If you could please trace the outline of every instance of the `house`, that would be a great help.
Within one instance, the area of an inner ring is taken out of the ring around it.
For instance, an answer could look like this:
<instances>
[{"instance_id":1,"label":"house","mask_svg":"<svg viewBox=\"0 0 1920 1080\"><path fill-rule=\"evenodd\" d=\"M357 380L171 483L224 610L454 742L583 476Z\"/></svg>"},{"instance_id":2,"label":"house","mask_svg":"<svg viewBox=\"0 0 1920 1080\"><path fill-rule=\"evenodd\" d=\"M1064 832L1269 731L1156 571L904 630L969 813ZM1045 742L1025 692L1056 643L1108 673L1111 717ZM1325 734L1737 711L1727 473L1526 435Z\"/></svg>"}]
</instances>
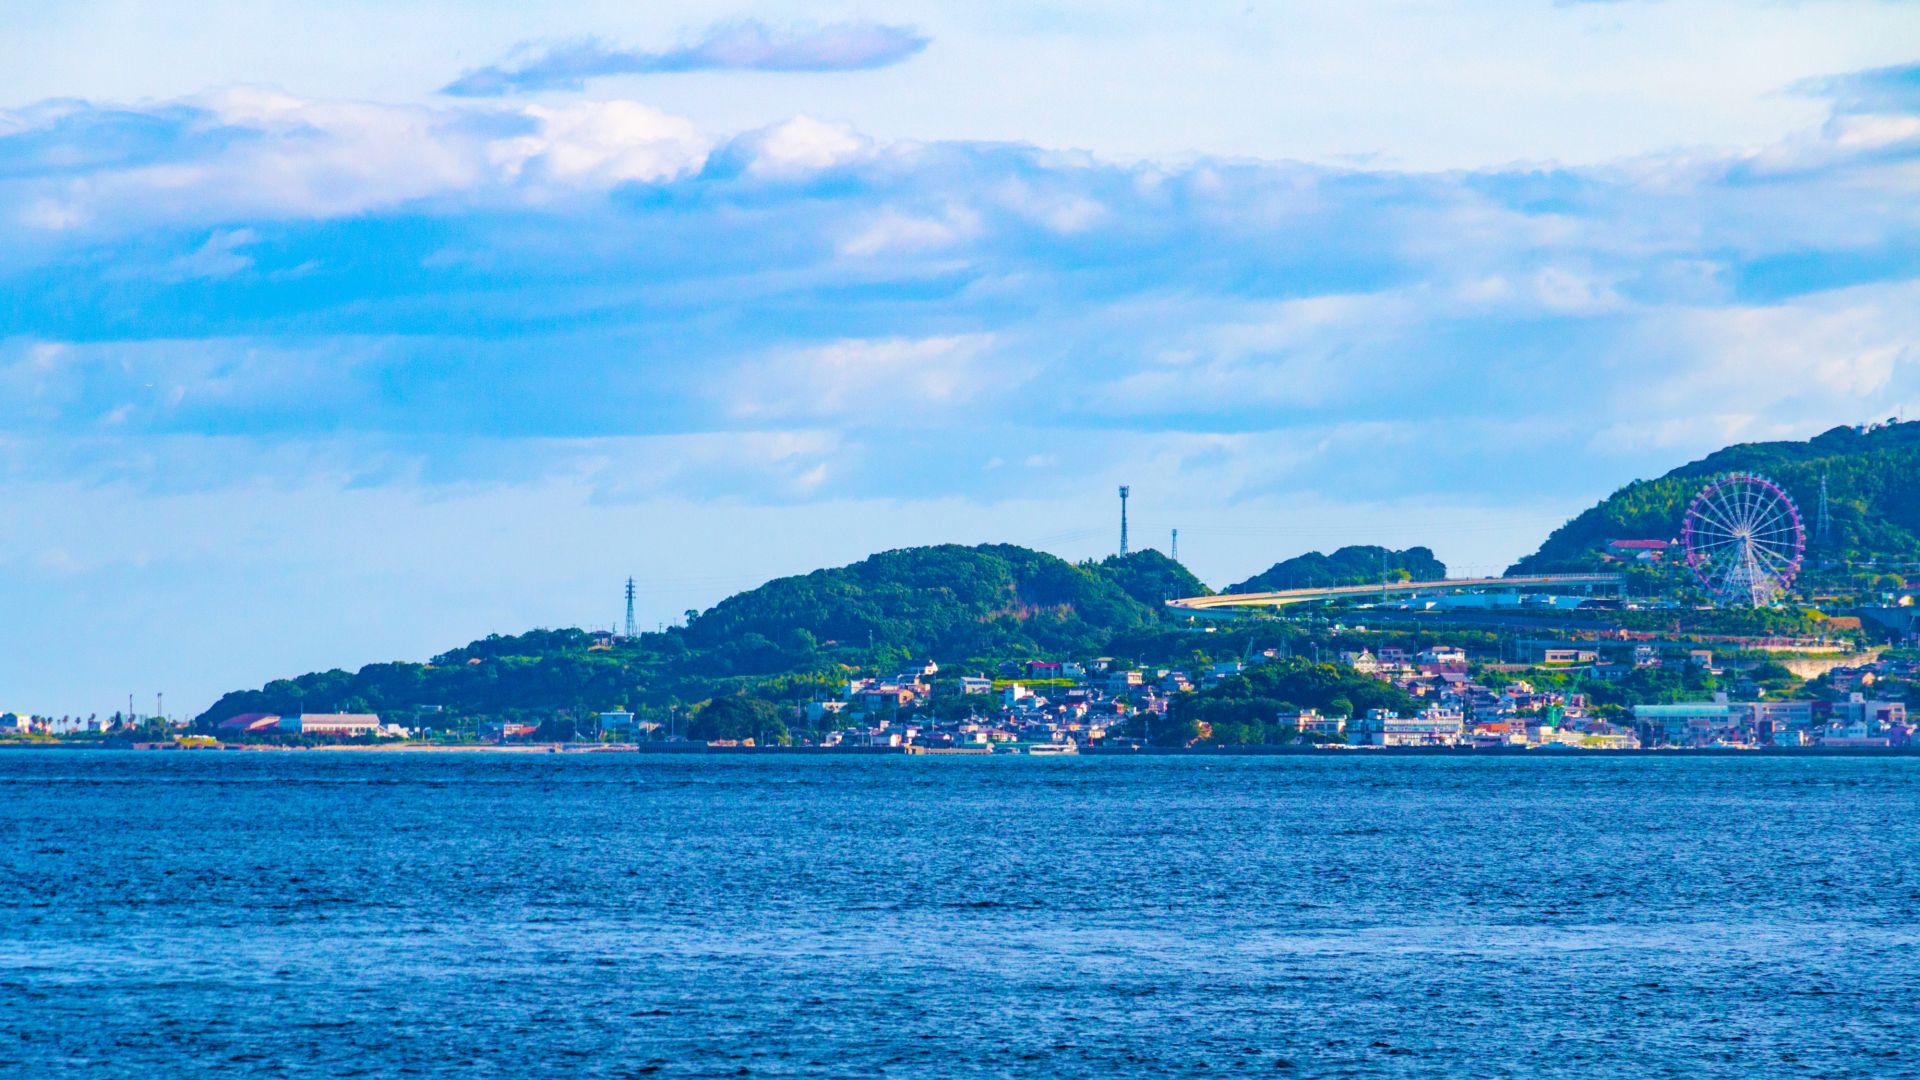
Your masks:
<instances>
[{"instance_id":1,"label":"house","mask_svg":"<svg viewBox=\"0 0 1920 1080\"><path fill-rule=\"evenodd\" d=\"M918 699L920 695L914 687L894 684L884 684L878 687L870 688L864 696L867 707L873 712L881 708L899 708L913 705Z\"/></svg>"},{"instance_id":2,"label":"house","mask_svg":"<svg viewBox=\"0 0 1920 1080\"><path fill-rule=\"evenodd\" d=\"M1315 708L1296 712L1281 712L1276 714L1275 722L1278 727L1291 729L1304 735L1311 734L1337 738L1344 736L1348 718L1344 716L1330 717L1321 715Z\"/></svg>"},{"instance_id":3,"label":"house","mask_svg":"<svg viewBox=\"0 0 1920 1080\"><path fill-rule=\"evenodd\" d=\"M1434 646L1421 651L1418 655L1417 662L1422 665L1430 665L1442 668L1465 669L1468 663L1468 658L1465 650L1454 646Z\"/></svg>"},{"instance_id":4,"label":"house","mask_svg":"<svg viewBox=\"0 0 1920 1080\"><path fill-rule=\"evenodd\" d=\"M876 747L897 747L902 745L906 733L902 731L879 728L866 731L845 733L840 740L840 745Z\"/></svg>"},{"instance_id":5,"label":"house","mask_svg":"<svg viewBox=\"0 0 1920 1080\"><path fill-rule=\"evenodd\" d=\"M1560 646L1541 644L1534 649L1534 662L1546 665L1577 664L1589 664L1598 662L1599 654L1596 649L1576 646Z\"/></svg>"},{"instance_id":6,"label":"house","mask_svg":"<svg viewBox=\"0 0 1920 1080\"><path fill-rule=\"evenodd\" d=\"M972 676L962 676L958 681L960 691L963 695L986 694L992 691L992 680L984 677Z\"/></svg>"},{"instance_id":7,"label":"house","mask_svg":"<svg viewBox=\"0 0 1920 1080\"><path fill-rule=\"evenodd\" d=\"M1524 744L1527 740L1527 735L1523 726L1514 720L1476 723L1467 734L1467 738L1476 746L1486 747Z\"/></svg>"},{"instance_id":8,"label":"house","mask_svg":"<svg viewBox=\"0 0 1920 1080\"><path fill-rule=\"evenodd\" d=\"M1380 672L1380 663L1373 653L1364 648L1358 652L1346 651L1339 654L1341 662L1361 674L1371 675Z\"/></svg>"},{"instance_id":9,"label":"house","mask_svg":"<svg viewBox=\"0 0 1920 1080\"><path fill-rule=\"evenodd\" d=\"M1831 710L1835 723L1848 725L1864 723L1877 729L1906 724L1907 720L1906 706L1903 702L1868 700L1862 692L1852 692L1845 701L1835 703Z\"/></svg>"},{"instance_id":10,"label":"house","mask_svg":"<svg viewBox=\"0 0 1920 1080\"><path fill-rule=\"evenodd\" d=\"M1851 723L1831 725L1819 738L1820 745L1826 747L1881 748L1892 746L1891 738L1884 734L1876 734L1871 725L1864 721L1856 721Z\"/></svg>"},{"instance_id":11,"label":"house","mask_svg":"<svg viewBox=\"0 0 1920 1080\"><path fill-rule=\"evenodd\" d=\"M830 717L837 717L849 708L851 703L846 700L811 701L805 706L804 715L810 726L819 726Z\"/></svg>"},{"instance_id":12,"label":"house","mask_svg":"<svg viewBox=\"0 0 1920 1080\"><path fill-rule=\"evenodd\" d=\"M1640 561L1660 561L1672 546L1670 541L1654 540L1615 539L1607 543L1607 554L1616 558L1629 559Z\"/></svg>"},{"instance_id":13,"label":"house","mask_svg":"<svg viewBox=\"0 0 1920 1080\"><path fill-rule=\"evenodd\" d=\"M598 713L601 733L606 734L630 734L637 730L635 716L631 711L621 710L614 710Z\"/></svg>"}]
</instances>

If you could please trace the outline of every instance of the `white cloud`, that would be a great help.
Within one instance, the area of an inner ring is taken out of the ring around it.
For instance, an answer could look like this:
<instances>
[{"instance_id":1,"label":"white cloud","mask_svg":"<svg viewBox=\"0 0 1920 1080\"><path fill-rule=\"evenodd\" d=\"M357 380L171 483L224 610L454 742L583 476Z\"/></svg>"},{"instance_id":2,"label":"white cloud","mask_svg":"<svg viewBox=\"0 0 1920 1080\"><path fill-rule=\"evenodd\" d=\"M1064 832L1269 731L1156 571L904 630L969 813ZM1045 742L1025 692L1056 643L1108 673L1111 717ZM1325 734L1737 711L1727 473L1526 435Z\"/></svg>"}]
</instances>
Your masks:
<instances>
[{"instance_id":1,"label":"white cloud","mask_svg":"<svg viewBox=\"0 0 1920 1080\"><path fill-rule=\"evenodd\" d=\"M800 115L745 139L753 152L747 168L751 175L773 178L794 177L839 167L867 159L874 151L873 143L847 126Z\"/></svg>"},{"instance_id":2,"label":"white cloud","mask_svg":"<svg viewBox=\"0 0 1920 1080\"><path fill-rule=\"evenodd\" d=\"M572 183L608 184L629 181L654 182L674 178L700 168L711 146L691 122L632 101L579 102L555 108L529 105L524 113L539 123L539 133L497 140L487 146L488 157L510 182L536 167L545 178Z\"/></svg>"},{"instance_id":3,"label":"white cloud","mask_svg":"<svg viewBox=\"0 0 1920 1080\"><path fill-rule=\"evenodd\" d=\"M463 205L520 202L561 189L601 190L631 181L658 182L687 175L705 162L711 143L690 121L629 101L583 102L554 107L465 106L446 108L305 100L278 93L245 88L219 91L155 112L153 122L175 124L175 143L206 148L199 153L166 153L151 161L105 159L93 167L63 166L56 155L45 175L0 182L22 207L18 221L50 232L88 227L130 230L157 224L194 225L235 220L335 219L441 198ZM84 157L92 148L77 145L61 152ZM42 122L57 123L62 115L50 111Z\"/></svg>"},{"instance_id":4,"label":"white cloud","mask_svg":"<svg viewBox=\"0 0 1920 1080\"><path fill-rule=\"evenodd\" d=\"M995 340L989 333L914 339L850 339L776 355L745 367L726 387L732 415L745 419L798 416L862 418L864 423L882 427L912 425L925 410L943 410L965 404L990 390L1006 390L1005 374L988 361Z\"/></svg>"},{"instance_id":5,"label":"white cloud","mask_svg":"<svg viewBox=\"0 0 1920 1080\"><path fill-rule=\"evenodd\" d=\"M218 279L245 272L253 267L253 260L241 250L258 240L258 235L253 229L215 230L204 244L193 252L170 261L163 269L160 276L165 280Z\"/></svg>"},{"instance_id":6,"label":"white cloud","mask_svg":"<svg viewBox=\"0 0 1920 1080\"><path fill-rule=\"evenodd\" d=\"M1047 190L1021 178L1001 184L995 193L998 202L1018 215L1059 234L1068 235L1080 233L1102 222L1107 216L1107 208L1098 201L1083 194L1068 190Z\"/></svg>"},{"instance_id":7,"label":"white cloud","mask_svg":"<svg viewBox=\"0 0 1920 1080\"><path fill-rule=\"evenodd\" d=\"M1670 412L1730 412L1787 428L1819 427L1885 413L1885 398L1896 393L1897 377L1920 372L1920 285L1906 283L1837 290L1776 304L1658 312L1650 316L1644 330L1647 341L1659 343L1649 363L1638 366L1639 377L1620 387L1621 403Z\"/></svg>"},{"instance_id":8,"label":"white cloud","mask_svg":"<svg viewBox=\"0 0 1920 1080\"><path fill-rule=\"evenodd\" d=\"M969 208L956 204L948 206L939 216L917 215L890 208L880 211L865 222L857 232L840 245L840 250L847 255L861 257L890 253L936 251L976 237L981 229L981 216Z\"/></svg>"}]
</instances>

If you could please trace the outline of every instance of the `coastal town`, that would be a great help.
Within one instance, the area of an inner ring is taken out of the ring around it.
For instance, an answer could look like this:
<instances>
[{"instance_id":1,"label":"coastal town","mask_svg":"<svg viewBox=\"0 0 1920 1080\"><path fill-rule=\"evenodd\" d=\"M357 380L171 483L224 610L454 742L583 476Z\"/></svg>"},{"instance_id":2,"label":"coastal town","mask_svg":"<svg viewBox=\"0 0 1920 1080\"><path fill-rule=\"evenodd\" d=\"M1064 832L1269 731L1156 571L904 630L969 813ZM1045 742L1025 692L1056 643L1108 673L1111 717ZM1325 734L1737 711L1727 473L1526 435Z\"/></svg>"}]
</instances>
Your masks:
<instances>
[{"instance_id":1,"label":"coastal town","mask_svg":"<svg viewBox=\"0 0 1920 1080\"><path fill-rule=\"evenodd\" d=\"M656 750L803 749L846 752L1074 754L1078 753L1335 751L1377 749L1563 749L1601 751L1672 749L1920 749L1904 698L1878 692L1920 679L1920 660L1905 654L1831 663L1795 697L1777 697L1734 665L1716 661L1713 650L1646 645L1538 647L1526 663L1504 662L1438 643L1415 651L1393 645L1344 651L1317 664L1270 647L1195 670L1129 665L1110 658L1005 661L990 671L954 672L931 660L885 676L849 678L837 694L783 707L777 728L735 737L702 737L674 717L645 719L623 708L594 712L562 741L540 722L477 724L466 741L448 738L455 725L428 712L409 725L369 713L239 714L205 732L171 731L119 717L82 719L0 714L0 737L121 739L144 748L267 748L291 745L490 746ZM1316 666L1389 687L1413 703L1412 708L1289 708L1272 711L1259 742L1227 741L1206 721L1180 723L1184 702L1203 698L1267 665ZM1565 684L1591 685L1672 668L1725 688L1695 700L1604 706Z\"/></svg>"},{"instance_id":2,"label":"coastal town","mask_svg":"<svg viewBox=\"0 0 1920 1080\"><path fill-rule=\"evenodd\" d=\"M1888 546L1860 509L1861 481L1814 473L1777 448L1792 483L1747 471L1707 471L1666 482L1656 496L1626 488L1496 576L1454 576L1429 548L1354 545L1292 556L1215 591L1179 561L1178 529L1163 551L1130 544L1128 484L1118 486L1118 552L1077 562L1013 544L933 545L884 551L852 564L775 579L648 631L636 620L636 582L625 581L625 627L545 629L485 637L425 660L320 671L225 694L193 719L170 718L157 694L154 709L84 717L0 714L0 744L196 749L386 748L963 754L1334 753L1349 751L1920 751L1908 713L1920 670L1920 549ZM1853 454L1863 445L1920 446L1920 425L1892 421L1834 429L1807 444Z\"/></svg>"}]
</instances>

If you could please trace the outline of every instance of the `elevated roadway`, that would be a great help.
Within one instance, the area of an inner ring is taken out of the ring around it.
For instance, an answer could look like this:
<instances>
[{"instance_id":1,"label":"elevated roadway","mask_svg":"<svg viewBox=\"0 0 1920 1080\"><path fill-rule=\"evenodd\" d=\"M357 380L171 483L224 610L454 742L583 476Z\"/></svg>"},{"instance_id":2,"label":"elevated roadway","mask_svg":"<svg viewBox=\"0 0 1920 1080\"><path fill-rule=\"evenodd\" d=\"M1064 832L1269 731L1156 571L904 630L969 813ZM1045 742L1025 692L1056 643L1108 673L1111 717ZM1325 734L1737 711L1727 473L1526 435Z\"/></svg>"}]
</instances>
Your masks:
<instances>
[{"instance_id":1,"label":"elevated roadway","mask_svg":"<svg viewBox=\"0 0 1920 1080\"><path fill-rule=\"evenodd\" d=\"M1394 582L1382 584L1297 589L1257 593L1230 594L1176 599L1167 602L1168 607L1197 612L1237 608L1272 607L1327 600L1383 598L1396 596L1457 594L1481 592L1586 589L1620 585L1621 577L1617 574L1560 574L1505 577Z\"/></svg>"}]
</instances>

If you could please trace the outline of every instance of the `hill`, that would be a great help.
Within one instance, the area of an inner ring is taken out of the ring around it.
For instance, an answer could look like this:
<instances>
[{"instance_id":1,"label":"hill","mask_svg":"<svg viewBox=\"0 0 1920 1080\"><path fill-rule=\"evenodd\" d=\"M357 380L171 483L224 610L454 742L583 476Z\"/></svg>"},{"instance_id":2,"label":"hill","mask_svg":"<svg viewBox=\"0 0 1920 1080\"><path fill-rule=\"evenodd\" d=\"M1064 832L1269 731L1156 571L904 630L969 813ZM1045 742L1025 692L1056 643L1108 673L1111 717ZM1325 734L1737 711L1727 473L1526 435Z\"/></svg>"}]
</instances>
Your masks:
<instances>
[{"instance_id":1,"label":"hill","mask_svg":"<svg viewBox=\"0 0 1920 1080\"><path fill-rule=\"evenodd\" d=\"M1106 577L1139 603L1157 609L1167 601L1178 598L1211 595L1213 591L1179 563L1157 550L1149 549L1121 555L1110 556L1097 563L1082 563L1082 568Z\"/></svg>"},{"instance_id":2,"label":"hill","mask_svg":"<svg viewBox=\"0 0 1920 1080\"><path fill-rule=\"evenodd\" d=\"M1316 551L1282 561L1260 574L1227 588L1226 593L1270 592L1289 589L1379 584L1383 571L1393 580L1436 580L1446 577L1446 568L1427 547L1414 547L1401 551L1375 546L1347 546L1327 555Z\"/></svg>"},{"instance_id":3,"label":"hill","mask_svg":"<svg viewBox=\"0 0 1920 1080\"><path fill-rule=\"evenodd\" d=\"M1570 571L1591 568L1603 561L1601 550L1610 539L1676 539L1688 503L1708 479L1729 472L1754 472L1768 477L1789 491L1808 523L1810 561L1849 563L1909 563L1920 559L1920 421L1863 428L1838 427L1809 440L1751 443L1732 446L1670 471L1660 478L1632 482L1554 531L1537 551L1510 567L1509 574ZM1827 478L1832 528L1830 541L1816 546L1812 532L1823 477Z\"/></svg>"},{"instance_id":4,"label":"hill","mask_svg":"<svg viewBox=\"0 0 1920 1080\"><path fill-rule=\"evenodd\" d=\"M732 655L740 674L774 670L748 656L770 647L787 654L785 667L805 658L801 653L864 655L870 647L899 653L901 657L954 659L1074 651L1096 646L1112 631L1138 626L1157 617L1159 613L1131 596L1112 572L1070 564L1054 556L1010 545L944 546L891 550L850 566L782 579L727 599L693 620L684 633L689 647Z\"/></svg>"},{"instance_id":5,"label":"hill","mask_svg":"<svg viewBox=\"0 0 1920 1080\"><path fill-rule=\"evenodd\" d=\"M1164 598L1207 591L1185 568L1155 551L1075 565L1050 555L1010 545L945 545L888 551L848 566L779 579L728 598L681 627L612 642L575 628L490 637L441 654L428 663L384 663L347 671L313 673L227 694L198 718L203 727L248 712L374 711L402 718L428 710L501 719L697 701L747 686L778 693L838 684L850 669L883 670L928 657L946 664L1028 657L1060 657L1100 652L1116 636L1160 624Z\"/></svg>"}]
</instances>

